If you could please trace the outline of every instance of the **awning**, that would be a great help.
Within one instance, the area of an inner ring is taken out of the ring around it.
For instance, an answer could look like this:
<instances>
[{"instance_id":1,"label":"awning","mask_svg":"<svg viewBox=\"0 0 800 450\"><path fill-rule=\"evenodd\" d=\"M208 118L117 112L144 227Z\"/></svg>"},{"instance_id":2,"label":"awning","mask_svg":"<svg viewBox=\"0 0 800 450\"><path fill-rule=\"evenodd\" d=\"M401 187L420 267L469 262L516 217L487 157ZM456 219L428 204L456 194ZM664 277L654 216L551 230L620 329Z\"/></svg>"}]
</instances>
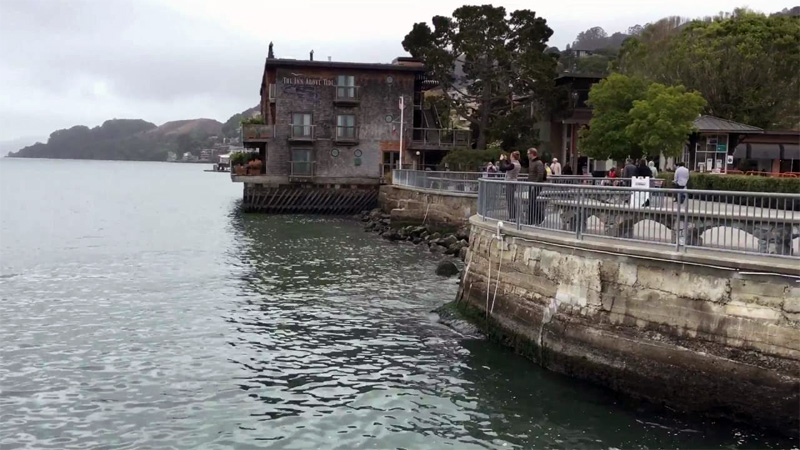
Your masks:
<instances>
[{"instance_id":1,"label":"awning","mask_svg":"<svg viewBox=\"0 0 800 450\"><path fill-rule=\"evenodd\" d=\"M758 160L769 160L780 159L781 155L780 146L779 144L755 143L750 143L750 155L749 159Z\"/></svg>"},{"instance_id":2,"label":"awning","mask_svg":"<svg viewBox=\"0 0 800 450\"><path fill-rule=\"evenodd\" d=\"M783 154L781 159L788 160L800 160L800 144L783 144Z\"/></svg>"}]
</instances>

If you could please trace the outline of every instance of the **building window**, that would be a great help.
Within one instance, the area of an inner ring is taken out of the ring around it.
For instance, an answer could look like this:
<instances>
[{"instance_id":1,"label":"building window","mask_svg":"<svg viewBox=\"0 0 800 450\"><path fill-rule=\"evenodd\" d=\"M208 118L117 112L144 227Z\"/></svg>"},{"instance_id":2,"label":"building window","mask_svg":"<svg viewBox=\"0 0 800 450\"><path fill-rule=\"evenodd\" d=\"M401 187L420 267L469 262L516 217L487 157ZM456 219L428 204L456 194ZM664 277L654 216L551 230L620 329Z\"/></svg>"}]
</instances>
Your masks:
<instances>
[{"instance_id":1,"label":"building window","mask_svg":"<svg viewBox=\"0 0 800 450\"><path fill-rule=\"evenodd\" d=\"M311 149L292 149L291 172L292 175L309 176L313 174L313 162L311 156Z\"/></svg>"},{"instance_id":2,"label":"building window","mask_svg":"<svg viewBox=\"0 0 800 450\"><path fill-rule=\"evenodd\" d=\"M728 134L711 134L709 135L703 135L697 144L696 153L695 169L698 171L726 171L727 162L726 160L728 148Z\"/></svg>"},{"instance_id":3,"label":"building window","mask_svg":"<svg viewBox=\"0 0 800 450\"><path fill-rule=\"evenodd\" d=\"M350 75L338 75L336 84L337 88L337 98L342 99L347 98L351 98L351 99L356 97L356 92L355 81L354 76Z\"/></svg>"},{"instance_id":4,"label":"building window","mask_svg":"<svg viewBox=\"0 0 800 450\"><path fill-rule=\"evenodd\" d=\"M341 114L337 116L337 121L336 134L337 138L342 139L355 139L356 135L355 128L355 115L349 114Z\"/></svg>"},{"instance_id":5,"label":"building window","mask_svg":"<svg viewBox=\"0 0 800 450\"><path fill-rule=\"evenodd\" d=\"M306 138L312 137L312 117L310 113L293 113L292 116L291 129L292 127L292 137L297 138L301 137Z\"/></svg>"}]
</instances>

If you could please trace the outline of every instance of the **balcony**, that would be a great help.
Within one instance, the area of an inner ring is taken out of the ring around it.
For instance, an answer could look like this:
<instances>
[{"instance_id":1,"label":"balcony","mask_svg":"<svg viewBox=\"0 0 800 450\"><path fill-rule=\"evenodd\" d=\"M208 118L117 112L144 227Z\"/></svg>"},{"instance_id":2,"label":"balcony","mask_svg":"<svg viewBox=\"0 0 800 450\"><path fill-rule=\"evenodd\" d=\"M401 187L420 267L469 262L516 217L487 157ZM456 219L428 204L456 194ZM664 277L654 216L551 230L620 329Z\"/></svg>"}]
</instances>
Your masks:
<instances>
[{"instance_id":1,"label":"balcony","mask_svg":"<svg viewBox=\"0 0 800 450\"><path fill-rule=\"evenodd\" d=\"M355 126L336 126L335 128L334 143L342 145L355 145L359 143L359 127Z\"/></svg>"},{"instance_id":2,"label":"balcony","mask_svg":"<svg viewBox=\"0 0 800 450\"><path fill-rule=\"evenodd\" d=\"M276 101L276 97L277 89L276 84L272 83L273 84L269 84L268 91L268 98L270 103L274 103Z\"/></svg>"},{"instance_id":3,"label":"balcony","mask_svg":"<svg viewBox=\"0 0 800 450\"><path fill-rule=\"evenodd\" d=\"M315 171L315 161L290 161L290 179L301 179L313 178Z\"/></svg>"},{"instance_id":4,"label":"balcony","mask_svg":"<svg viewBox=\"0 0 800 450\"><path fill-rule=\"evenodd\" d=\"M427 128L412 128L412 134L411 149L428 150L441 150L464 149L470 148L471 130L465 130L445 129Z\"/></svg>"},{"instance_id":5,"label":"balcony","mask_svg":"<svg viewBox=\"0 0 800 450\"><path fill-rule=\"evenodd\" d=\"M258 124L242 124L242 140L244 143L251 142L266 142L270 140L274 137L274 129L272 125Z\"/></svg>"},{"instance_id":6,"label":"balcony","mask_svg":"<svg viewBox=\"0 0 800 450\"><path fill-rule=\"evenodd\" d=\"M334 103L341 104L358 104L360 101L360 86L352 86L336 85L335 88L335 92Z\"/></svg>"},{"instance_id":7,"label":"balcony","mask_svg":"<svg viewBox=\"0 0 800 450\"><path fill-rule=\"evenodd\" d=\"M315 134L315 125L296 125L292 124L290 127L290 133L289 140L293 142L311 142L316 139Z\"/></svg>"}]
</instances>

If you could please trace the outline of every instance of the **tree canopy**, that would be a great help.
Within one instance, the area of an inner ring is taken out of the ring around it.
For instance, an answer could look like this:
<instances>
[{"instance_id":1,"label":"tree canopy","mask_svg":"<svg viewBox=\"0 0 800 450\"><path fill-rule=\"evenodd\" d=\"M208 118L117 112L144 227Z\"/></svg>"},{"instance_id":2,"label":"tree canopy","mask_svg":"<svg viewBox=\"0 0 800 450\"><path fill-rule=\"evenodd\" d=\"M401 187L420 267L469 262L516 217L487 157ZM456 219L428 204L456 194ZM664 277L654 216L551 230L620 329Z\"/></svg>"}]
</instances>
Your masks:
<instances>
[{"instance_id":1,"label":"tree canopy","mask_svg":"<svg viewBox=\"0 0 800 450\"><path fill-rule=\"evenodd\" d=\"M514 98L525 100L515 102L518 106L548 95L554 83L557 56L550 52L545 52L548 40L553 32L544 19L529 10L518 10L507 14L504 7L482 6L462 6L453 12L452 17L436 16L432 18L433 29L426 23L416 23L402 42L404 49L424 62L432 78L438 82L450 107L471 123L477 132L477 148L486 149L492 122L512 111ZM457 64L462 66L463 75L454 75Z\"/></svg>"},{"instance_id":2,"label":"tree canopy","mask_svg":"<svg viewBox=\"0 0 800 450\"><path fill-rule=\"evenodd\" d=\"M588 102L595 110L588 129L582 130L580 135L582 151L593 158L623 160L629 156L638 157L642 155L655 156L662 152L668 156L678 156L685 141L692 130L692 123L705 105L703 98L697 92L687 92L683 86L674 86L668 87L658 83L652 83L640 77L631 77L619 74L613 74L591 88Z\"/></svg>"},{"instance_id":3,"label":"tree canopy","mask_svg":"<svg viewBox=\"0 0 800 450\"><path fill-rule=\"evenodd\" d=\"M800 125L800 103L798 99L800 82L800 18L789 15L774 15L770 17L739 8L732 13L690 22L685 25L675 21L661 21L646 28L639 36L627 41L621 51L618 68L622 73L641 76L666 85L683 85L688 89L697 90L707 101L706 113L764 128L786 128Z\"/></svg>"}]
</instances>

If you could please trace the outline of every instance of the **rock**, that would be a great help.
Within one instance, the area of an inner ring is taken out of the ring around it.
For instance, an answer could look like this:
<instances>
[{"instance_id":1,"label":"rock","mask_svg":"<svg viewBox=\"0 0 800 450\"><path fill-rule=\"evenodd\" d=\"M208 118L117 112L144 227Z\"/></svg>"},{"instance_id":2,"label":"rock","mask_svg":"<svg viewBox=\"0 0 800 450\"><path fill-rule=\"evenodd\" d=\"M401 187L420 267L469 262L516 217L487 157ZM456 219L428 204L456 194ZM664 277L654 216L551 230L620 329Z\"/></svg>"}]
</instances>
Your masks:
<instances>
[{"instance_id":1,"label":"rock","mask_svg":"<svg viewBox=\"0 0 800 450\"><path fill-rule=\"evenodd\" d=\"M443 248L437 245L431 245L429 248L430 252L433 253L441 253L443 252Z\"/></svg>"},{"instance_id":2,"label":"rock","mask_svg":"<svg viewBox=\"0 0 800 450\"><path fill-rule=\"evenodd\" d=\"M427 232L427 228L424 226L419 226L415 227L408 227L410 228L409 233L413 236L421 236L422 234Z\"/></svg>"},{"instance_id":3,"label":"rock","mask_svg":"<svg viewBox=\"0 0 800 450\"><path fill-rule=\"evenodd\" d=\"M421 233L420 236L423 239L427 241L430 235L426 230L425 232Z\"/></svg>"},{"instance_id":4,"label":"rock","mask_svg":"<svg viewBox=\"0 0 800 450\"><path fill-rule=\"evenodd\" d=\"M448 248L459 241L458 240L454 235L450 235L440 240L439 244Z\"/></svg>"},{"instance_id":5,"label":"rock","mask_svg":"<svg viewBox=\"0 0 800 450\"><path fill-rule=\"evenodd\" d=\"M384 233L382 235L383 238L391 241L395 241L401 239L401 238L396 230L389 229Z\"/></svg>"},{"instance_id":6,"label":"rock","mask_svg":"<svg viewBox=\"0 0 800 450\"><path fill-rule=\"evenodd\" d=\"M464 260L465 262L468 249L467 247L462 247L460 251L459 252L459 257L463 262Z\"/></svg>"},{"instance_id":7,"label":"rock","mask_svg":"<svg viewBox=\"0 0 800 450\"><path fill-rule=\"evenodd\" d=\"M449 246L445 252L445 254L454 255L458 255L460 251L463 247L463 245L458 242L455 243Z\"/></svg>"},{"instance_id":8,"label":"rock","mask_svg":"<svg viewBox=\"0 0 800 450\"><path fill-rule=\"evenodd\" d=\"M469 239L469 233L470 231L468 227L464 226L465 227L461 227L456 231L455 236L458 240L464 240L468 241Z\"/></svg>"},{"instance_id":9,"label":"rock","mask_svg":"<svg viewBox=\"0 0 800 450\"><path fill-rule=\"evenodd\" d=\"M460 240L459 242L462 246L463 247L467 247L469 246L469 242L466 240Z\"/></svg>"},{"instance_id":10,"label":"rock","mask_svg":"<svg viewBox=\"0 0 800 450\"><path fill-rule=\"evenodd\" d=\"M415 244L416 245L421 243L422 241L422 239L418 237L414 237L412 240L413 244Z\"/></svg>"},{"instance_id":11,"label":"rock","mask_svg":"<svg viewBox=\"0 0 800 450\"><path fill-rule=\"evenodd\" d=\"M428 244L432 246L436 245L440 243L440 239L436 238L428 240Z\"/></svg>"},{"instance_id":12,"label":"rock","mask_svg":"<svg viewBox=\"0 0 800 450\"><path fill-rule=\"evenodd\" d=\"M391 220L388 218L382 218L384 219L380 219L379 223L383 224L381 225L390 226L391 224Z\"/></svg>"},{"instance_id":13,"label":"rock","mask_svg":"<svg viewBox=\"0 0 800 450\"><path fill-rule=\"evenodd\" d=\"M458 274L458 268L453 262L448 260L445 260L440 262L437 266L435 273L440 276L449 277L453 276Z\"/></svg>"},{"instance_id":14,"label":"rock","mask_svg":"<svg viewBox=\"0 0 800 450\"><path fill-rule=\"evenodd\" d=\"M383 214L381 210L378 208L374 209L368 213L368 216L369 220L376 221L382 218Z\"/></svg>"},{"instance_id":15,"label":"rock","mask_svg":"<svg viewBox=\"0 0 800 450\"><path fill-rule=\"evenodd\" d=\"M436 232L435 232L430 235L430 240L432 240L437 239L441 237L440 233Z\"/></svg>"}]
</instances>

